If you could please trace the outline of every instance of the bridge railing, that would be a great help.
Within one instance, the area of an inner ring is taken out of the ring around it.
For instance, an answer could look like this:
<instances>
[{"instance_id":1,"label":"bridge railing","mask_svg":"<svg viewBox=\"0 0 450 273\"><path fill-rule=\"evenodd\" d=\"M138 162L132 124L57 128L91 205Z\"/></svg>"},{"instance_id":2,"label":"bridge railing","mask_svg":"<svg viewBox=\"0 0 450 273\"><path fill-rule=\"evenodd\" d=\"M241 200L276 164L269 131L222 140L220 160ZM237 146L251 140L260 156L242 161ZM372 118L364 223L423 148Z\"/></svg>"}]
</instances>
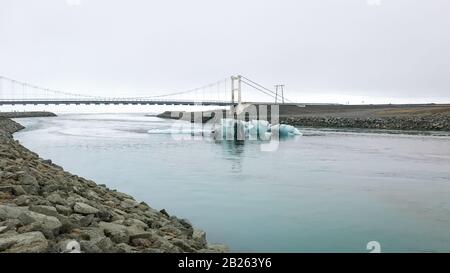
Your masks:
<instances>
[{"instance_id":1,"label":"bridge railing","mask_svg":"<svg viewBox=\"0 0 450 273\"><path fill-rule=\"evenodd\" d=\"M227 105L231 105L231 101L209 100L181 100L159 99L131 98L106 98L98 99L70 98L58 99L54 98L50 99L36 98L34 99L30 98L25 99L0 99L0 105L16 105L21 104L25 105L36 104L143 104L166 105L171 105L175 104L180 105L220 105L218 106Z\"/></svg>"}]
</instances>

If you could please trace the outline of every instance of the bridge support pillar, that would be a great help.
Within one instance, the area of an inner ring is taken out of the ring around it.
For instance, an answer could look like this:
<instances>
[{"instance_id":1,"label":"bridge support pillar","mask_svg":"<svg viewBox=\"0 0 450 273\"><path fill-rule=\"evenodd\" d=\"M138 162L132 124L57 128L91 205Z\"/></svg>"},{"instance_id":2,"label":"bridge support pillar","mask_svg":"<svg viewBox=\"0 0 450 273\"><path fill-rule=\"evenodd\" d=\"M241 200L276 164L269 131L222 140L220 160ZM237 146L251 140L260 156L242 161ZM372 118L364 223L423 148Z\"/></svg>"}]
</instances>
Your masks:
<instances>
[{"instance_id":1,"label":"bridge support pillar","mask_svg":"<svg viewBox=\"0 0 450 273\"><path fill-rule=\"evenodd\" d=\"M231 76L231 95L232 95L231 99L232 103L230 111L231 110L232 115L233 117L235 113L235 109L239 107L240 106L242 102L241 91L241 75L236 75L238 76ZM237 106L235 106L236 102L236 96L237 98Z\"/></svg>"}]
</instances>

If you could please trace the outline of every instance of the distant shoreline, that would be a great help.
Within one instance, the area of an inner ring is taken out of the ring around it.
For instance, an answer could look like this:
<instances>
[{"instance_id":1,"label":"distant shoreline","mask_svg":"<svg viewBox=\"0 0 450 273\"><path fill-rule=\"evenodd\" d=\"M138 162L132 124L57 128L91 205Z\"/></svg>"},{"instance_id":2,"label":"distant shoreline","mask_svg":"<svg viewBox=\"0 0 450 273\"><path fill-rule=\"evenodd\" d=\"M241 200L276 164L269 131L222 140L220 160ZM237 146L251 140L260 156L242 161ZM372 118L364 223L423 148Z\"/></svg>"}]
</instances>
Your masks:
<instances>
[{"instance_id":1,"label":"distant shoreline","mask_svg":"<svg viewBox=\"0 0 450 273\"><path fill-rule=\"evenodd\" d=\"M57 115L51 112L43 111L28 111L22 112L16 111L14 112L0 112L0 117L9 118L20 118L39 117L52 117L57 116Z\"/></svg>"},{"instance_id":2,"label":"distant shoreline","mask_svg":"<svg viewBox=\"0 0 450 273\"><path fill-rule=\"evenodd\" d=\"M297 126L325 128L377 129L390 130L444 131L450 131L450 104L412 104L390 105L336 105L306 105L302 107L294 105L279 105L279 122ZM172 119L181 119L193 122L207 122L214 118L214 111L194 112L183 112L167 111L158 115L159 118ZM224 117L230 111L218 110L223 112ZM270 112L268 116L270 120Z\"/></svg>"}]
</instances>

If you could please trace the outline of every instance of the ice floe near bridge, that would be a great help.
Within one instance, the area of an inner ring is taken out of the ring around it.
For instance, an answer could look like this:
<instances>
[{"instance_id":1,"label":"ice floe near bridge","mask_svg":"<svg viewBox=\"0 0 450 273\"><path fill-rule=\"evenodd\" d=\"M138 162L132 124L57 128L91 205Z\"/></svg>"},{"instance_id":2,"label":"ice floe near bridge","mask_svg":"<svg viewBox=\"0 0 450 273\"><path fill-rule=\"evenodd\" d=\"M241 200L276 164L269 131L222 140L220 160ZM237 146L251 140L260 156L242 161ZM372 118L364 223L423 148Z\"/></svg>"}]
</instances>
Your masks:
<instances>
[{"instance_id":1,"label":"ice floe near bridge","mask_svg":"<svg viewBox=\"0 0 450 273\"><path fill-rule=\"evenodd\" d=\"M220 123L214 126L213 129L212 134L215 139L231 140L236 139L242 140L246 139L253 140L269 140L275 136L284 137L290 137L295 136L302 135L300 131L293 126L284 124L271 125L268 121L262 120L254 120L248 121L237 120L228 118L226 119L221 119Z\"/></svg>"},{"instance_id":2,"label":"ice floe near bridge","mask_svg":"<svg viewBox=\"0 0 450 273\"><path fill-rule=\"evenodd\" d=\"M168 129L154 129L148 130L148 134L181 134L212 136L215 140L270 140L276 137L283 138L303 135L298 129L291 125L283 124L272 125L268 121L262 120L253 120L249 121L237 120L229 118L220 119L220 122L212 125L211 128L206 129L203 127L199 127L189 123L179 123Z\"/></svg>"}]
</instances>

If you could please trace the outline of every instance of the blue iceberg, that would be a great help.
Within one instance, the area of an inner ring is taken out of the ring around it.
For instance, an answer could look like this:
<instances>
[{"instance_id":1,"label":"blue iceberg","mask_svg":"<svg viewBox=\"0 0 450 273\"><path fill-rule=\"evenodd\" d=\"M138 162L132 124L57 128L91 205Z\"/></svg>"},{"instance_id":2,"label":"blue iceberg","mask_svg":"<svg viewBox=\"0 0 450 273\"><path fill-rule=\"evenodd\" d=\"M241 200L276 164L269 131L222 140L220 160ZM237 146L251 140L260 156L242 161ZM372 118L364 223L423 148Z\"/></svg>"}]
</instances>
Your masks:
<instances>
[{"instance_id":1,"label":"blue iceberg","mask_svg":"<svg viewBox=\"0 0 450 273\"><path fill-rule=\"evenodd\" d=\"M252 120L248 122L240 120L236 120L228 118L224 119L221 119L220 124L213 126L212 134L215 139L228 140L243 140L247 139L252 140L269 140L275 136L279 136L280 138L287 137L302 135L300 131L293 126L284 124L276 125L271 125L268 121L262 120Z\"/></svg>"}]
</instances>

